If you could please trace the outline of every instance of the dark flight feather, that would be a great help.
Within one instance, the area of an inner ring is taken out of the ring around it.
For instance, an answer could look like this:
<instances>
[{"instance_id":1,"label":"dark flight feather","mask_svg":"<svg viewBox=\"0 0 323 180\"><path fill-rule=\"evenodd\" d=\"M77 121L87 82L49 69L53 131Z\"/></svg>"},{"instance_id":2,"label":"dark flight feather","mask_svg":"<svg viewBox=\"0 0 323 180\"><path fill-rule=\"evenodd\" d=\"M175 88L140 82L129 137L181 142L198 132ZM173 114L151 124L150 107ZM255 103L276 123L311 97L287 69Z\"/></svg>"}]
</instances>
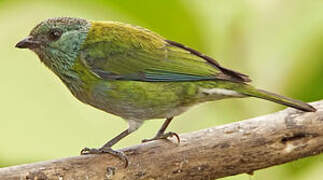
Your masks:
<instances>
[{"instance_id":1,"label":"dark flight feather","mask_svg":"<svg viewBox=\"0 0 323 180\"><path fill-rule=\"evenodd\" d=\"M220 79L237 81L236 80L243 82L251 82L251 79L249 79L248 75L243 74L229 69L223 67L214 59L210 57L203 54L196 50L183 45L183 44L169 40L164 40L171 45L178 47L190 52L190 53L195 55L205 60L209 63L214 66L218 69L222 71L225 75L220 75ZM231 76L232 78L229 77ZM225 76L226 75L228 76ZM233 78L235 79L232 79Z\"/></svg>"}]
</instances>

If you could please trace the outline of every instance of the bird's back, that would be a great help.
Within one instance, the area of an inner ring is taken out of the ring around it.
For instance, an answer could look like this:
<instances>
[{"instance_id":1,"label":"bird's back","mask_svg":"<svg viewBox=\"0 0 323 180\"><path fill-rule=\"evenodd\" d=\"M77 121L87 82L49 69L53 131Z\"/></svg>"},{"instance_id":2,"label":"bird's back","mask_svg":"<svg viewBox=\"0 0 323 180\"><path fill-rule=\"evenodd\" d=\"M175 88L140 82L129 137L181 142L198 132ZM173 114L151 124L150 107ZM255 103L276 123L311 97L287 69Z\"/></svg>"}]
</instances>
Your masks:
<instances>
[{"instance_id":1,"label":"bird's back","mask_svg":"<svg viewBox=\"0 0 323 180\"><path fill-rule=\"evenodd\" d=\"M87 37L81 49L81 59L85 65L89 67L92 72L104 79L133 80L144 81L167 81L171 82L184 81L214 80L218 79L239 82L249 82L247 75L230 70L219 65L215 60L181 44L170 41L146 29L136 26L115 22L92 22Z\"/></svg>"}]
</instances>

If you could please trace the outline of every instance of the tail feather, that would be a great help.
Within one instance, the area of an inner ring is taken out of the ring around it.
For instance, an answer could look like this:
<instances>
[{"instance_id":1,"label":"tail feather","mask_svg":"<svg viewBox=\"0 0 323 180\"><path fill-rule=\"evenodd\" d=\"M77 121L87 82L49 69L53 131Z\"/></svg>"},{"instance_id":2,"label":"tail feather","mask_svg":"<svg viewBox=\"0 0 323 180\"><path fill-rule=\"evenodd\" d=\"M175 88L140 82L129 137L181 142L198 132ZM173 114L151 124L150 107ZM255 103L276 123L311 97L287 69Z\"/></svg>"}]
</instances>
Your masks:
<instances>
[{"instance_id":1,"label":"tail feather","mask_svg":"<svg viewBox=\"0 0 323 180\"><path fill-rule=\"evenodd\" d=\"M307 112L314 112L317 110L312 106L299 100L292 99L287 97L270 92L264 90L252 88L253 89L249 89L247 92L243 92L243 94L250 96L264 99L268 100L284 105L291 107Z\"/></svg>"}]
</instances>

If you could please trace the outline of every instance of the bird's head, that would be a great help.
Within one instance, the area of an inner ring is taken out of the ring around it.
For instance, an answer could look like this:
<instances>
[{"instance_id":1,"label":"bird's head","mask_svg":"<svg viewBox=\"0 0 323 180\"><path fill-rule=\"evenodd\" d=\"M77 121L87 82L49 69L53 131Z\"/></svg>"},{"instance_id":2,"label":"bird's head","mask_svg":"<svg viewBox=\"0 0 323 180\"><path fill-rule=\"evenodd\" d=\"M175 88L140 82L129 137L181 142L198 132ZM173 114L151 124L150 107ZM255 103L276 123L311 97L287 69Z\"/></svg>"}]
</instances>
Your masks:
<instances>
[{"instance_id":1,"label":"bird's head","mask_svg":"<svg viewBox=\"0 0 323 180\"><path fill-rule=\"evenodd\" d=\"M78 18L61 17L59 18L54 18L48 19L42 22L32 29L28 37L22 40L16 44L16 48L27 48L35 52L39 56L40 60L46 64L52 70L56 71L62 68L66 68L71 65L78 55L82 44L86 37L90 27L90 23L86 20Z\"/></svg>"}]
</instances>

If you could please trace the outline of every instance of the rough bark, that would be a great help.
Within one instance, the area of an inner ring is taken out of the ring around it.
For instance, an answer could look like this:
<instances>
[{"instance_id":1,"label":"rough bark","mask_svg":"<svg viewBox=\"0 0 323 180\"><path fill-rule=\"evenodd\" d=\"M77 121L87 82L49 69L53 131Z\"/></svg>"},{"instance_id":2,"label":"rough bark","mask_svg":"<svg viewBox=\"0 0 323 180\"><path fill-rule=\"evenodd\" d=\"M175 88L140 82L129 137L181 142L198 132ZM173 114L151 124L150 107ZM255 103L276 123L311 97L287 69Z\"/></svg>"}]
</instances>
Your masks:
<instances>
[{"instance_id":1,"label":"rough bark","mask_svg":"<svg viewBox=\"0 0 323 180\"><path fill-rule=\"evenodd\" d=\"M93 155L81 156L3 168L0 169L0 179L56 179L60 180L71 179L89 179L93 180L110 179L123 179L127 180L144 179L214 179L244 173L251 173L256 170L292 161L301 158L318 154L323 151L323 100L311 104L319 110L314 113L306 113L289 108L285 110L271 114L251 119L180 135L181 143L177 144L175 139L150 142L122 149L127 155L129 159L129 164L128 168L124 168L124 163L117 158L108 155Z\"/></svg>"}]
</instances>

